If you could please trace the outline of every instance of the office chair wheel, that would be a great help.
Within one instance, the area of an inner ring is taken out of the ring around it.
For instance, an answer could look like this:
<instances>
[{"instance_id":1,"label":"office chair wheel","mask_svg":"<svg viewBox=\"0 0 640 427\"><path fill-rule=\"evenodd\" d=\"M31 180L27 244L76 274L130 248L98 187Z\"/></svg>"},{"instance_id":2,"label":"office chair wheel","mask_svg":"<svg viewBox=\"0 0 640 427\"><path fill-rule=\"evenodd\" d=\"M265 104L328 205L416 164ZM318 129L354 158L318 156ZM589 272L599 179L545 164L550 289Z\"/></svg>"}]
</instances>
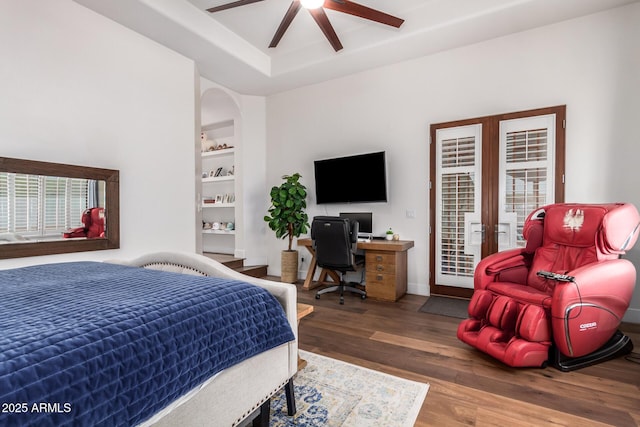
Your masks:
<instances>
[{"instance_id":1,"label":"office chair wheel","mask_svg":"<svg viewBox=\"0 0 640 427\"><path fill-rule=\"evenodd\" d=\"M320 295L318 294L316 294L315 297L315 299L320 299Z\"/></svg>"},{"instance_id":2,"label":"office chair wheel","mask_svg":"<svg viewBox=\"0 0 640 427\"><path fill-rule=\"evenodd\" d=\"M366 295L361 295L361 299L364 300L366 300Z\"/></svg>"},{"instance_id":3,"label":"office chair wheel","mask_svg":"<svg viewBox=\"0 0 640 427\"><path fill-rule=\"evenodd\" d=\"M340 304L343 305L344 305L344 299L341 295L340 300Z\"/></svg>"}]
</instances>

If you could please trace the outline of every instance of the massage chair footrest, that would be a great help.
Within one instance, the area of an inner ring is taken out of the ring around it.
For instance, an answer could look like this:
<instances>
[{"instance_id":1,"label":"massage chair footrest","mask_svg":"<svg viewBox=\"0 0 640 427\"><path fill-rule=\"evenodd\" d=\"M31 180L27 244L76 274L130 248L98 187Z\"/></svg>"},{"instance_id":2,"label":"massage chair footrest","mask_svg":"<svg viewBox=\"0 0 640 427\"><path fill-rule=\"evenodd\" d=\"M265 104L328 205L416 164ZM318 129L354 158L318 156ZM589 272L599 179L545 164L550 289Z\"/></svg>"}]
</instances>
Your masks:
<instances>
[{"instance_id":1,"label":"massage chair footrest","mask_svg":"<svg viewBox=\"0 0 640 427\"><path fill-rule=\"evenodd\" d=\"M573 358L568 357L562 354L553 346L550 350L549 359L554 367L560 371L567 372L583 368L628 354L632 351L634 347L630 338L618 330L610 339L607 343L597 350L584 356Z\"/></svg>"}]
</instances>

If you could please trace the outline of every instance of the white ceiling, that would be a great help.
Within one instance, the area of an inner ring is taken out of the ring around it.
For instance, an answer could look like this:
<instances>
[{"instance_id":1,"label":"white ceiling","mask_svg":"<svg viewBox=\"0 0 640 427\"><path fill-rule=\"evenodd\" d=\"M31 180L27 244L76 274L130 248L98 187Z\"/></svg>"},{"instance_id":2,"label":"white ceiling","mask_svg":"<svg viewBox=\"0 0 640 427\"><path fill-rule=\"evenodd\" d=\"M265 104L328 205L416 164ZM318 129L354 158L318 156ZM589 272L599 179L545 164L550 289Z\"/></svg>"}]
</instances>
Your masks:
<instances>
[{"instance_id":1,"label":"white ceiling","mask_svg":"<svg viewBox=\"0 0 640 427\"><path fill-rule=\"evenodd\" d=\"M269 49L268 45L292 0L267 0L211 14L205 9L229 3L234 0L73 0L196 61L202 76L240 93L256 95L265 95L365 70L462 46L640 1L639 0L357 0L361 4L406 20L399 29L327 9L326 13L344 47L341 51L335 52L307 10L301 9L277 47Z\"/></svg>"}]
</instances>

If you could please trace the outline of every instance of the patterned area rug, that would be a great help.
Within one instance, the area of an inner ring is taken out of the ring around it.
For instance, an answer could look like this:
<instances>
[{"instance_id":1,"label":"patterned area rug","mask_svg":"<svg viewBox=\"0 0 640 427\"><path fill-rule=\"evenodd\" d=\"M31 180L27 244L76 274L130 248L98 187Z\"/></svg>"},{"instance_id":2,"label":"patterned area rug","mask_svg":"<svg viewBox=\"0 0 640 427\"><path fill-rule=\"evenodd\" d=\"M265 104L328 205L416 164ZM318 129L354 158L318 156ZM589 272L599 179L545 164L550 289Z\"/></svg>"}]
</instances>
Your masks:
<instances>
[{"instance_id":1,"label":"patterned area rug","mask_svg":"<svg viewBox=\"0 0 640 427\"><path fill-rule=\"evenodd\" d=\"M294 381L297 412L293 418L286 415L286 401L284 392L272 399L270 427L295 426L349 426L364 427L369 426L386 427L413 427L430 385L407 380L301 350L299 355L308 362L307 366L295 376Z\"/></svg>"}]
</instances>

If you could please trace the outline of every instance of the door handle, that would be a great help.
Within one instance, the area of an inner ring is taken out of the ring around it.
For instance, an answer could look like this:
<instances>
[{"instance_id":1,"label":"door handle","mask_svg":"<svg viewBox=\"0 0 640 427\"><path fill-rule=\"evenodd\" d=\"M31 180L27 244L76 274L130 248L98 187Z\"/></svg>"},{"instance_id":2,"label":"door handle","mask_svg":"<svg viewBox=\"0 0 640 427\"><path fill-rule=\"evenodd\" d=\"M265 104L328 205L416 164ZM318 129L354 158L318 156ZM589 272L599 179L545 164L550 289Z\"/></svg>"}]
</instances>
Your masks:
<instances>
[{"instance_id":1,"label":"door handle","mask_svg":"<svg viewBox=\"0 0 640 427\"><path fill-rule=\"evenodd\" d=\"M499 225L501 224L496 224L495 227L494 231L495 237L495 242L499 244L500 234L508 234L508 232L503 230L500 230ZM509 225L508 223L504 225Z\"/></svg>"},{"instance_id":2,"label":"door handle","mask_svg":"<svg viewBox=\"0 0 640 427\"><path fill-rule=\"evenodd\" d=\"M481 233L481 242L485 244L485 240L486 230L485 224L481 224L481 229L479 230L473 230L473 233Z\"/></svg>"}]
</instances>

